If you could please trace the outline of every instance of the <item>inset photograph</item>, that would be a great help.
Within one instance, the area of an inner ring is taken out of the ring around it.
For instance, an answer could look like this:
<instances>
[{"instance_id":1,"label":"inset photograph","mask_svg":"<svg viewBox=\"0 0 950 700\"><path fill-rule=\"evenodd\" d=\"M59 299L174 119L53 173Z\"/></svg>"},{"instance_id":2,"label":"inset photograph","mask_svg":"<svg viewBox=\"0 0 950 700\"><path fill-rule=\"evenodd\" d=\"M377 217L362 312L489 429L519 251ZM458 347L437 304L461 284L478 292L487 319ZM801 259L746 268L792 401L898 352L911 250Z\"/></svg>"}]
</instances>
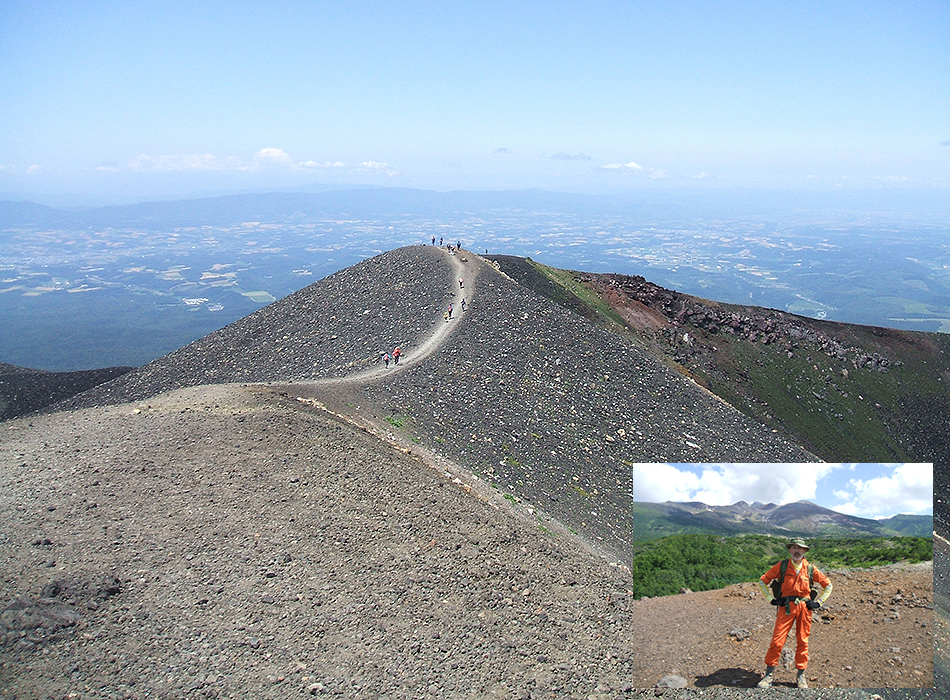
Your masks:
<instances>
[{"instance_id":1,"label":"inset photograph","mask_svg":"<svg viewBox=\"0 0 950 700\"><path fill-rule=\"evenodd\" d=\"M631 555L632 624L635 636L652 640L642 650L637 687L712 688L746 687L827 688L913 688L933 686L934 642L933 577L933 464L921 463L698 463L633 464L632 468Z\"/></svg>"}]
</instances>

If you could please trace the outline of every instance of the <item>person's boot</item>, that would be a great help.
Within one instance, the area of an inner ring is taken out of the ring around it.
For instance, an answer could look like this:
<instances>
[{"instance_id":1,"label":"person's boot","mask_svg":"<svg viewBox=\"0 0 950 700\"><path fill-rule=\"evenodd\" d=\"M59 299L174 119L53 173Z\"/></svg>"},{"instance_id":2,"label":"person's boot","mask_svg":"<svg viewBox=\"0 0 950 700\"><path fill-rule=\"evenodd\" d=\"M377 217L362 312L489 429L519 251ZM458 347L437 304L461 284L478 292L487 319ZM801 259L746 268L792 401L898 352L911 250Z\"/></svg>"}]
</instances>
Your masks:
<instances>
[{"instance_id":1,"label":"person's boot","mask_svg":"<svg viewBox=\"0 0 950 700\"><path fill-rule=\"evenodd\" d=\"M806 677L806 669L799 669L797 675L796 684L798 688L808 688L808 685Z\"/></svg>"},{"instance_id":2,"label":"person's boot","mask_svg":"<svg viewBox=\"0 0 950 700\"><path fill-rule=\"evenodd\" d=\"M767 666L765 676L758 682L757 687L760 688L769 688L772 686L773 678L773 674L776 667L772 666Z\"/></svg>"}]
</instances>

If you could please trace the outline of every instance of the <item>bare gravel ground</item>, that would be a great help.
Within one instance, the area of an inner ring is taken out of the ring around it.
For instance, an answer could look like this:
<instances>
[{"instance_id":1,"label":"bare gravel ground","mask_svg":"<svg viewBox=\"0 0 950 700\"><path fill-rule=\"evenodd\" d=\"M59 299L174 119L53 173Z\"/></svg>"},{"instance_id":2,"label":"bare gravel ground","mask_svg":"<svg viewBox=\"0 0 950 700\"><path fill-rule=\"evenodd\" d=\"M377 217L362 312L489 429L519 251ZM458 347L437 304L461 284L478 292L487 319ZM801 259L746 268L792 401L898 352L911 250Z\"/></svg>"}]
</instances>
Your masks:
<instances>
[{"instance_id":1,"label":"bare gravel ground","mask_svg":"<svg viewBox=\"0 0 950 700\"><path fill-rule=\"evenodd\" d=\"M627 682L634 659L622 570L599 563L511 512L484 502L407 453L382 447L376 438L319 413L273 408L265 395L237 389L200 388L155 399L139 413L130 406L58 414L0 425L0 515L5 523L0 562L5 631L1 687L5 697L269 697L332 695L375 697L513 697L617 694ZM35 600L57 580L65 593L46 603Z\"/></svg>"},{"instance_id":2,"label":"bare gravel ground","mask_svg":"<svg viewBox=\"0 0 950 700\"><path fill-rule=\"evenodd\" d=\"M0 424L0 517L6 525L0 544L3 636L0 693L9 698L112 698L181 697L612 698L637 696L669 674L683 675L692 689L658 691L669 697L722 697L757 680L771 627L772 609L745 587L635 602L625 588L626 572L544 528L527 511L468 487L462 478L313 407L262 388L229 386L188 389L135 404L56 414ZM931 682L933 614L928 570L834 573L839 605L828 610L834 621L816 625L813 646L814 686L926 685ZM865 697L858 691L826 691L822 697ZM739 627L752 633L742 642L729 634ZM906 603L892 605L898 587Z\"/></svg>"}]
</instances>

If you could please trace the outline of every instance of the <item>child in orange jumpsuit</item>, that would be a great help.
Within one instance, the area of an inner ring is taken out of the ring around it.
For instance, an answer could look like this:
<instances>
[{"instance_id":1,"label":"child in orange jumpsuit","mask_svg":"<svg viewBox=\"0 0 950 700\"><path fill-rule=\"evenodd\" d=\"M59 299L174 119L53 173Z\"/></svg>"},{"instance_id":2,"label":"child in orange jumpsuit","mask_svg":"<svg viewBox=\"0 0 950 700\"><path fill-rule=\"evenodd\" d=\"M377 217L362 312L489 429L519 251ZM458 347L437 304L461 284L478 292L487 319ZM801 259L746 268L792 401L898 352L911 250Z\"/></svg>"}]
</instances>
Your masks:
<instances>
[{"instance_id":1,"label":"child in orange jumpsuit","mask_svg":"<svg viewBox=\"0 0 950 700\"><path fill-rule=\"evenodd\" d=\"M810 599L809 565L804 555L809 548L802 539L796 539L785 544L791 556L781 587L781 598L775 598L769 584L779 578L782 562L775 563L760 579L760 588L773 605L778 605L777 617L770 646L765 658L766 674L758 684L760 688L771 688L774 670L777 665L782 649L793 624L796 628L796 648L795 665L798 670L797 687L808 688L805 673L808 661L808 641L812 619L812 610L817 609L831 595L832 585L828 577L816 568L813 572L813 580L824 589L815 601Z\"/></svg>"}]
</instances>

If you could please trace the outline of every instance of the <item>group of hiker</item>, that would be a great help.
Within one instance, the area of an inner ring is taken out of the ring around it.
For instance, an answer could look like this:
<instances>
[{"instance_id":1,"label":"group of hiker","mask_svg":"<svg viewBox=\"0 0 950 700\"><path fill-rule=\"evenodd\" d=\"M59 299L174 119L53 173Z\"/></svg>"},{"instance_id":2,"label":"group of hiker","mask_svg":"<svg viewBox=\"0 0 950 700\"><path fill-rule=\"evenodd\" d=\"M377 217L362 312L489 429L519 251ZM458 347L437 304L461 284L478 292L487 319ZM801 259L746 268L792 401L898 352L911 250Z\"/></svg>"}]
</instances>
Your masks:
<instances>
[{"instance_id":1,"label":"group of hiker","mask_svg":"<svg viewBox=\"0 0 950 700\"><path fill-rule=\"evenodd\" d=\"M397 346L394 349L391 356L388 352L383 352L380 357L380 361L384 363L387 368L391 359L393 361L394 365L398 365L400 357L402 353L401 348Z\"/></svg>"},{"instance_id":2,"label":"group of hiker","mask_svg":"<svg viewBox=\"0 0 950 700\"><path fill-rule=\"evenodd\" d=\"M391 356L387 351L380 354L379 360L388 368L390 360L397 366L401 352L400 347L396 347L393 351ZM449 303L443 314L443 318L446 323L453 318L454 308L454 303ZM460 307L463 312L467 310L467 300L463 297L460 301ZM459 276L458 281L459 290L464 289L464 278ZM448 248L450 252L453 252L453 247L449 243ZM443 238L439 238L439 246L443 245ZM461 249L461 242L457 242L457 249ZM436 242L434 235L431 240L434 246Z\"/></svg>"},{"instance_id":3,"label":"group of hiker","mask_svg":"<svg viewBox=\"0 0 950 700\"><path fill-rule=\"evenodd\" d=\"M443 315L443 319L447 322L453 318L454 306L451 302L446 309ZM460 308L464 313L467 309L467 303L465 298L463 297L460 302ZM461 278L460 283L461 285Z\"/></svg>"},{"instance_id":4,"label":"group of hiker","mask_svg":"<svg viewBox=\"0 0 950 700\"><path fill-rule=\"evenodd\" d=\"M450 242L446 246L450 252L457 250L461 250L461 242L457 241L455 247ZM439 237L438 242L439 247L442 247L444 244L444 237ZM431 242L434 247L436 244L436 237L432 235Z\"/></svg>"}]
</instances>

